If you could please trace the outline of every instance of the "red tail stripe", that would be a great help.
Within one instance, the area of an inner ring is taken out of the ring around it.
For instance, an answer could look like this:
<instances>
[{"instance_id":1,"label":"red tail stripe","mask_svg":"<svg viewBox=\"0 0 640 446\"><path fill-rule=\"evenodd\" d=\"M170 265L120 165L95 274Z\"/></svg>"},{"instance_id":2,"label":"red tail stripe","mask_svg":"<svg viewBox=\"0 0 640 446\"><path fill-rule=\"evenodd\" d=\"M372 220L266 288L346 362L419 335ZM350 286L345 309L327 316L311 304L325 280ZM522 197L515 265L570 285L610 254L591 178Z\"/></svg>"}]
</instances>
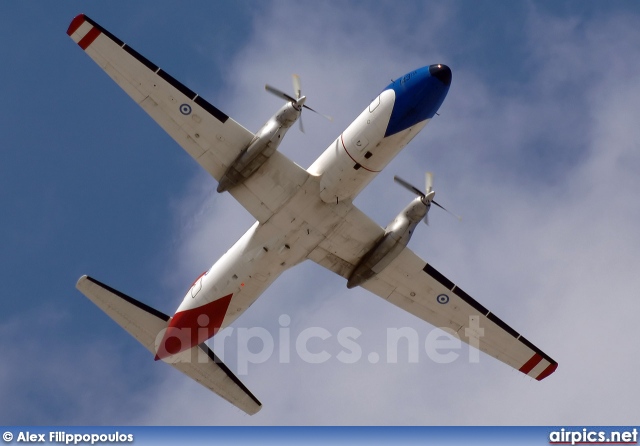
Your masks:
<instances>
[{"instance_id":1,"label":"red tail stripe","mask_svg":"<svg viewBox=\"0 0 640 446\"><path fill-rule=\"evenodd\" d=\"M84 50L86 50L101 33L101 32L98 28L94 27L78 42L78 45Z\"/></svg>"},{"instance_id":2,"label":"red tail stripe","mask_svg":"<svg viewBox=\"0 0 640 446\"><path fill-rule=\"evenodd\" d=\"M537 353L536 353L518 370L525 374L527 374L535 367L540 363L543 358L542 357L542 356Z\"/></svg>"},{"instance_id":3,"label":"red tail stripe","mask_svg":"<svg viewBox=\"0 0 640 446\"><path fill-rule=\"evenodd\" d=\"M173 355L197 345L205 341L217 333L221 326L229 306L233 293L198 307L176 313L169 323L162 340L157 350L155 360L162 359ZM200 320L201 315L206 317Z\"/></svg>"}]
</instances>

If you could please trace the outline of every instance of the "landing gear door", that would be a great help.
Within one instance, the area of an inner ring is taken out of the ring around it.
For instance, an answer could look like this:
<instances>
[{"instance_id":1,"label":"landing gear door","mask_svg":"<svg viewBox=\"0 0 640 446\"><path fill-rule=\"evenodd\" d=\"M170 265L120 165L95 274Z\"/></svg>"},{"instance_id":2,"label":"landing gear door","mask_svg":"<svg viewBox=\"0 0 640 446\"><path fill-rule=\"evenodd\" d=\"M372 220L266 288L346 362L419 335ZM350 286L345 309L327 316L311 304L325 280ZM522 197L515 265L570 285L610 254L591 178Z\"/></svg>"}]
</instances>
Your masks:
<instances>
[{"instance_id":1,"label":"landing gear door","mask_svg":"<svg viewBox=\"0 0 640 446\"><path fill-rule=\"evenodd\" d=\"M192 296L190 297L195 298L202 288L202 283L203 277L205 273L203 273L193 284L190 291Z\"/></svg>"},{"instance_id":2,"label":"landing gear door","mask_svg":"<svg viewBox=\"0 0 640 446\"><path fill-rule=\"evenodd\" d=\"M381 100L380 95L374 99L371 103L369 107L369 112L372 113L379 105Z\"/></svg>"}]
</instances>

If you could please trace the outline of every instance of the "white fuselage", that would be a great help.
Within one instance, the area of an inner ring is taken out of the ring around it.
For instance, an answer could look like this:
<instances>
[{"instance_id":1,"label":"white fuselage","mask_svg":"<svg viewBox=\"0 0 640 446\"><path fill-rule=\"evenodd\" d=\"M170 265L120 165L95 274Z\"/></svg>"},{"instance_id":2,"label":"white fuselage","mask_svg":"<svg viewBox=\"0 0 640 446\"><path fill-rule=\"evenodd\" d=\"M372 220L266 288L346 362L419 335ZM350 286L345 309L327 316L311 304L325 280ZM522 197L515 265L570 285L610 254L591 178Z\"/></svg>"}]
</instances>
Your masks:
<instances>
[{"instance_id":1,"label":"white fuselage","mask_svg":"<svg viewBox=\"0 0 640 446\"><path fill-rule=\"evenodd\" d=\"M220 328L226 327L238 318L283 271L303 261L334 229L353 208L351 201L427 123L428 119L391 136L384 136L393 109L395 94L393 90L384 90L324 152L307 171L308 177L302 186L284 202L283 206L267 221L261 224L257 222L189 289L176 313L187 312L201 307L225 296L232 295L226 314ZM365 253L344 253L344 259Z\"/></svg>"}]
</instances>

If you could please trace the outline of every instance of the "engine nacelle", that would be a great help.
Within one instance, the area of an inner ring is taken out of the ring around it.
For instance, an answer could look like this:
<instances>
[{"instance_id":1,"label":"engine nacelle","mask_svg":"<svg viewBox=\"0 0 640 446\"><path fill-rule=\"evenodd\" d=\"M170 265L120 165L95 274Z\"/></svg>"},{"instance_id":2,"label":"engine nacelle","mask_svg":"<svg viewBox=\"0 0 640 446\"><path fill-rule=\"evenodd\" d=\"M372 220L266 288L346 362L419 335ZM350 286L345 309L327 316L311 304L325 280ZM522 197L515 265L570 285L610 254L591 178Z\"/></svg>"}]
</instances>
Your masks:
<instances>
[{"instance_id":1,"label":"engine nacelle","mask_svg":"<svg viewBox=\"0 0 640 446\"><path fill-rule=\"evenodd\" d=\"M261 167L278 148L285 134L295 121L299 118L301 111L301 107L297 107L291 103L287 103L270 119L267 121L257 133L247 148L240 153L227 169L220 180L217 188L217 192L223 192L241 183Z\"/></svg>"},{"instance_id":2,"label":"engine nacelle","mask_svg":"<svg viewBox=\"0 0 640 446\"><path fill-rule=\"evenodd\" d=\"M425 217L430 207L430 202L425 203L421 197L417 197L386 227L385 233L363 257L353 271L348 279L347 287L352 288L362 284L384 270L400 253L407 245L417 224Z\"/></svg>"}]
</instances>

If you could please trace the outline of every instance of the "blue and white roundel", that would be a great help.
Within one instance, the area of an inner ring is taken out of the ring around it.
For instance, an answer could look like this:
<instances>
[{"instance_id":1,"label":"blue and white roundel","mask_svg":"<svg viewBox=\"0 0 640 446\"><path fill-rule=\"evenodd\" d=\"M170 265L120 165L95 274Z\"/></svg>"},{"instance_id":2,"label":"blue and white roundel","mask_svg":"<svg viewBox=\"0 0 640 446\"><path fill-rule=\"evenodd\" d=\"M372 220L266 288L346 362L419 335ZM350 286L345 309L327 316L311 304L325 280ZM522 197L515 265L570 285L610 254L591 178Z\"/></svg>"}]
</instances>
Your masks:
<instances>
[{"instance_id":1,"label":"blue and white roundel","mask_svg":"<svg viewBox=\"0 0 640 446\"><path fill-rule=\"evenodd\" d=\"M439 304L446 304L449 302L449 298L448 295L444 294L439 294L436 299Z\"/></svg>"},{"instance_id":2,"label":"blue and white roundel","mask_svg":"<svg viewBox=\"0 0 640 446\"><path fill-rule=\"evenodd\" d=\"M191 113L192 109L190 105L186 104L182 104L180 107L180 112L184 115L188 115Z\"/></svg>"}]
</instances>

